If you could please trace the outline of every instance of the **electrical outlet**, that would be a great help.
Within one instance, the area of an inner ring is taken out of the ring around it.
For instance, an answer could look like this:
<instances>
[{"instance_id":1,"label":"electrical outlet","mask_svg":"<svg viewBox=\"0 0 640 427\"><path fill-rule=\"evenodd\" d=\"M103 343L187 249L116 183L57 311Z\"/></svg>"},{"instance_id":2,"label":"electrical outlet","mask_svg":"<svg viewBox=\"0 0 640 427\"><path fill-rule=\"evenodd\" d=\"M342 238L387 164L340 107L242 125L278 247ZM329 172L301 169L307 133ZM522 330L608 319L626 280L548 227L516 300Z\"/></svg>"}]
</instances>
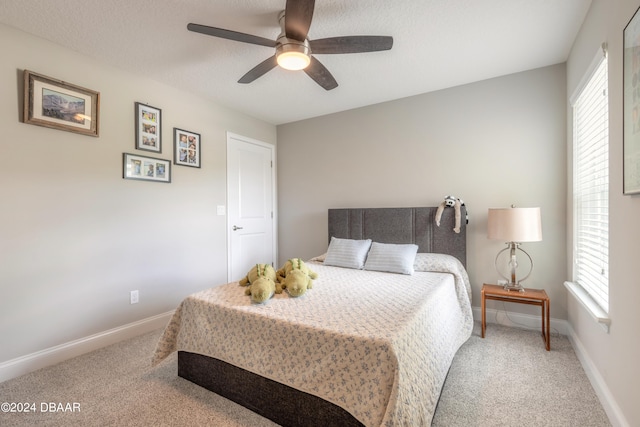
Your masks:
<instances>
[{"instance_id":1,"label":"electrical outlet","mask_svg":"<svg viewBox=\"0 0 640 427\"><path fill-rule=\"evenodd\" d=\"M134 290L130 292L130 304L137 304L139 301L139 292L138 290Z\"/></svg>"}]
</instances>

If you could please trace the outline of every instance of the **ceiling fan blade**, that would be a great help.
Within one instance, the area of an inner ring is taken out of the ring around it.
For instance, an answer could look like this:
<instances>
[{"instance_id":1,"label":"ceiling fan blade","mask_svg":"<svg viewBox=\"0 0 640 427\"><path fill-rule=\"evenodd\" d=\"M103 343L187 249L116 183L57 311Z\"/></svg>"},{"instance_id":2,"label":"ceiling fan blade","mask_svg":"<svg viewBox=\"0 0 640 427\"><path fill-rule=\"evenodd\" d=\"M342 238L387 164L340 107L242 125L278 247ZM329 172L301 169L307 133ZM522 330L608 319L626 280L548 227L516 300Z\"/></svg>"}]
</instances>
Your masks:
<instances>
[{"instance_id":1,"label":"ceiling fan blade","mask_svg":"<svg viewBox=\"0 0 640 427\"><path fill-rule=\"evenodd\" d=\"M328 91L333 89L337 87L338 83L331 74L326 67L313 57L311 57L311 62L309 66L304 69L305 73L326 90Z\"/></svg>"},{"instance_id":2,"label":"ceiling fan blade","mask_svg":"<svg viewBox=\"0 0 640 427\"><path fill-rule=\"evenodd\" d=\"M258 78L262 76L272 69L276 67L277 63L275 55L258 64L252 69L243 76L237 83L247 84L252 82Z\"/></svg>"},{"instance_id":3,"label":"ceiling fan blade","mask_svg":"<svg viewBox=\"0 0 640 427\"><path fill-rule=\"evenodd\" d=\"M285 33L287 38L303 41L306 39L312 20L314 10L315 0L287 0L285 10Z\"/></svg>"},{"instance_id":4,"label":"ceiling fan blade","mask_svg":"<svg viewBox=\"0 0 640 427\"><path fill-rule=\"evenodd\" d=\"M247 43L271 47L276 47L276 41L258 36L243 33L214 27L191 23L186 26L189 31L197 32L203 34L226 39Z\"/></svg>"},{"instance_id":5,"label":"ceiling fan blade","mask_svg":"<svg viewBox=\"0 0 640 427\"><path fill-rule=\"evenodd\" d=\"M342 37L335 37L313 40L309 41L312 53L315 54L337 54L350 53L373 52L377 51L390 50L393 45L393 38L389 36L346 36Z\"/></svg>"}]
</instances>

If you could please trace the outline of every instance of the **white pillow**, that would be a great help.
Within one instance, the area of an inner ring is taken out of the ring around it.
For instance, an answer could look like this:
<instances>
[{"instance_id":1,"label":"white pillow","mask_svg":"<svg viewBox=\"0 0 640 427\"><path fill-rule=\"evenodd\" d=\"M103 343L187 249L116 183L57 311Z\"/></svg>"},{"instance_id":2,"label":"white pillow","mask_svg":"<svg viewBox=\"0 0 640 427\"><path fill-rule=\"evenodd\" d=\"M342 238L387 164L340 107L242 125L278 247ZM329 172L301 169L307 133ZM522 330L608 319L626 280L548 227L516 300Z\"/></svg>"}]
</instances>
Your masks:
<instances>
[{"instance_id":1,"label":"white pillow","mask_svg":"<svg viewBox=\"0 0 640 427\"><path fill-rule=\"evenodd\" d=\"M362 269L364 265L371 243L371 239L362 240L344 239L332 237L328 248L324 262L324 265L328 265L356 269Z\"/></svg>"},{"instance_id":2,"label":"white pillow","mask_svg":"<svg viewBox=\"0 0 640 427\"><path fill-rule=\"evenodd\" d=\"M418 246L414 244L385 244L374 242L371 246L364 268L366 270L380 271L412 275L414 271L414 263L416 256Z\"/></svg>"}]
</instances>

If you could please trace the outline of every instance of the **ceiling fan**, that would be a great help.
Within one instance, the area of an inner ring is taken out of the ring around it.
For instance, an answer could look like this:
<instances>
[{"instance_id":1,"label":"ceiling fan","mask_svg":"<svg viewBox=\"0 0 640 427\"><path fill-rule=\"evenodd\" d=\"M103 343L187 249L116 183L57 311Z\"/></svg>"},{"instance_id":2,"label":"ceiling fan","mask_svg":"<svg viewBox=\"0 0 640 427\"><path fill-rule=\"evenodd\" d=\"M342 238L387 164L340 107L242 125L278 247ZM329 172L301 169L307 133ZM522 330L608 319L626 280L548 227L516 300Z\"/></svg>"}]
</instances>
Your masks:
<instances>
[{"instance_id":1,"label":"ceiling fan","mask_svg":"<svg viewBox=\"0 0 640 427\"><path fill-rule=\"evenodd\" d=\"M305 73L326 90L334 89L338 84L327 68L311 54L338 54L383 51L391 49L393 44L393 38L389 36L347 36L310 40L307 37L314 11L315 0L286 0L285 10L280 13L278 18L282 31L276 40L220 28L191 23L187 25L187 30L216 37L275 48L275 54L259 64L244 75L238 82L246 84L254 81L278 65L286 69L295 70L303 69Z\"/></svg>"}]
</instances>

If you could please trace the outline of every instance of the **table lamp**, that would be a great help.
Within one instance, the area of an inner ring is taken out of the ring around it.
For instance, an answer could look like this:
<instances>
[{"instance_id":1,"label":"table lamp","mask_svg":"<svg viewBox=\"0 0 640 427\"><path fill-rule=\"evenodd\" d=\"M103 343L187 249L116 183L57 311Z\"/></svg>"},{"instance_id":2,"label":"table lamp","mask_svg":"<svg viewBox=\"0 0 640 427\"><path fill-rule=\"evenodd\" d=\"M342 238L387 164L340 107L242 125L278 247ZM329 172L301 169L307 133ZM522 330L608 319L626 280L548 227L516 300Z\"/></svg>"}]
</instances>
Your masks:
<instances>
[{"instance_id":1,"label":"table lamp","mask_svg":"<svg viewBox=\"0 0 640 427\"><path fill-rule=\"evenodd\" d=\"M541 219L540 208L518 208L512 205L512 208L490 208L488 212L488 238L506 242L507 247L498 253L495 260L495 266L500 276L508 281L504 286L504 290L524 292L521 282L527 279L533 270L533 261L530 255L519 246L522 242L542 241ZM529 258L531 267L530 271L522 278L517 281L516 274L516 270L518 266L516 255L517 250L521 251ZM506 277L502 272L498 266L498 260L501 254L509 249L510 257L508 264L510 268L510 277Z\"/></svg>"}]
</instances>

